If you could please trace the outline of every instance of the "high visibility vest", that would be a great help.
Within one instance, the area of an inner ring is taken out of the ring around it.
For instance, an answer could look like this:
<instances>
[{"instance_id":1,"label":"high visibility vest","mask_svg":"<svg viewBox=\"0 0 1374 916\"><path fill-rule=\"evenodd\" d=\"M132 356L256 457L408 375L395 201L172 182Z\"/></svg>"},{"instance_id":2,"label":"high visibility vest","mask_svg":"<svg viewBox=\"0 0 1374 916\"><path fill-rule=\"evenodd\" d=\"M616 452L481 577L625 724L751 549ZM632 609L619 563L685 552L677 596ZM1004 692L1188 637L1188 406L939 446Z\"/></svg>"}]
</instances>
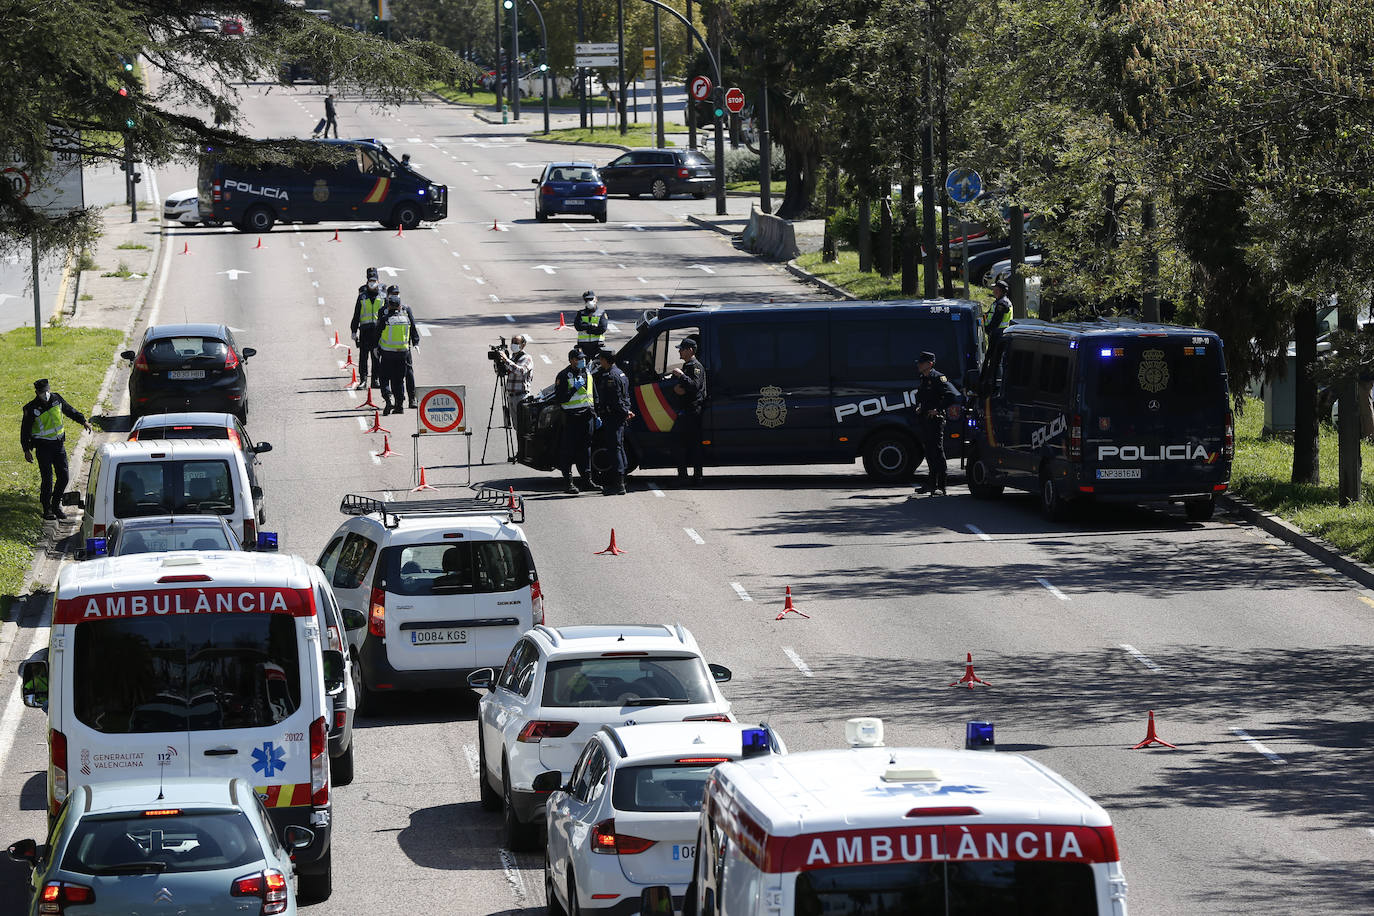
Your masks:
<instances>
[{"instance_id":1,"label":"high visibility vest","mask_svg":"<svg viewBox=\"0 0 1374 916\"><path fill-rule=\"evenodd\" d=\"M379 345L382 350L393 352L404 352L408 350L410 345L410 322L404 314L397 314L388 319L384 325L379 340Z\"/></svg>"},{"instance_id":2,"label":"high visibility vest","mask_svg":"<svg viewBox=\"0 0 1374 916\"><path fill-rule=\"evenodd\" d=\"M370 324L375 323L378 319L381 308L384 302L384 297L379 296L375 298L363 298L361 302L359 320L361 324Z\"/></svg>"},{"instance_id":3,"label":"high visibility vest","mask_svg":"<svg viewBox=\"0 0 1374 916\"><path fill-rule=\"evenodd\" d=\"M600 342L604 341L604 333L600 333L595 330L600 316L596 313L586 314L579 312L575 319L578 343Z\"/></svg>"},{"instance_id":4,"label":"high visibility vest","mask_svg":"<svg viewBox=\"0 0 1374 916\"><path fill-rule=\"evenodd\" d=\"M996 318L998 308L995 301L984 317L984 329L989 332L994 329L1001 330L1005 330L1009 325L1011 318L1012 309L1008 307L1003 310L1000 319Z\"/></svg>"},{"instance_id":5,"label":"high visibility vest","mask_svg":"<svg viewBox=\"0 0 1374 916\"><path fill-rule=\"evenodd\" d=\"M39 415L35 421L32 432L33 438L48 440L64 440L65 432L60 407L55 400L50 407Z\"/></svg>"},{"instance_id":6,"label":"high visibility vest","mask_svg":"<svg viewBox=\"0 0 1374 916\"><path fill-rule=\"evenodd\" d=\"M590 373L584 371L573 376L575 386L568 401L562 405L565 410L573 410L593 407L594 399L590 378Z\"/></svg>"}]
</instances>

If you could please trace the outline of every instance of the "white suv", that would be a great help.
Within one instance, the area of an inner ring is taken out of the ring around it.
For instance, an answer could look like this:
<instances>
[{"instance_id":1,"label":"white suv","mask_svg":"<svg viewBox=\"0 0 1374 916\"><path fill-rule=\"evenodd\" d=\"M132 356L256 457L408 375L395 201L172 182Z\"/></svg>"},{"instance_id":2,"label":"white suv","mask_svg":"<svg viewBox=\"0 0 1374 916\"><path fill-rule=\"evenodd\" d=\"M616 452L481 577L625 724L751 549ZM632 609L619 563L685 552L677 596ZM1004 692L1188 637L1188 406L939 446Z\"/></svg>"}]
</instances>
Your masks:
<instances>
[{"instance_id":1,"label":"white suv","mask_svg":"<svg viewBox=\"0 0 1374 916\"><path fill-rule=\"evenodd\" d=\"M681 910L682 898L692 874L698 838L698 816L709 775L717 764L768 753L785 753L785 747L767 727L709 722L665 722L630 726L604 726L589 740L566 785L553 770L535 778L534 788L548 790L545 889L551 912L638 912L641 893L647 886L668 885L672 892L675 912Z\"/></svg>"},{"instance_id":2,"label":"white suv","mask_svg":"<svg viewBox=\"0 0 1374 916\"><path fill-rule=\"evenodd\" d=\"M473 672L467 679L471 687L490 691L479 702L479 782L483 807L489 810L504 808L506 845L513 850L530 848L537 838L548 792L535 790L532 780L541 773L555 769L566 778L590 737L603 725L674 721L734 722L730 706L716 686L729 680L732 672L720 665L706 663L691 633L679 625L535 626L519 639L499 674L490 669Z\"/></svg>"},{"instance_id":3,"label":"white suv","mask_svg":"<svg viewBox=\"0 0 1374 916\"><path fill-rule=\"evenodd\" d=\"M344 497L340 510L351 517L337 529L318 560L347 619L355 612L366 615L367 627L355 652L360 665L360 709L372 712L379 694L399 690L443 689L460 686L468 672L501 664L522 632L544 620L544 601L526 535L517 523L524 520L524 501L500 491L482 490L475 498L388 502L352 495Z\"/></svg>"}]
</instances>

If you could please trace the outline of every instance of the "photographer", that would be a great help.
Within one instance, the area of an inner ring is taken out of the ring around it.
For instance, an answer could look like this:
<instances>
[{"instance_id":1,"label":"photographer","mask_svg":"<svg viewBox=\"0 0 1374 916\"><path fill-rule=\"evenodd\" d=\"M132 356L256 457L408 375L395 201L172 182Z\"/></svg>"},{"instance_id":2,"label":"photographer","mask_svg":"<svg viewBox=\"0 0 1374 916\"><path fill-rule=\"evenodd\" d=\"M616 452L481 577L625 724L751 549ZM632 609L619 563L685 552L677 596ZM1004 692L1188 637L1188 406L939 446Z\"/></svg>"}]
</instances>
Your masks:
<instances>
[{"instance_id":1,"label":"photographer","mask_svg":"<svg viewBox=\"0 0 1374 916\"><path fill-rule=\"evenodd\" d=\"M507 426L516 430L519 406L528 393L532 383L533 367L532 357L524 350L528 339L523 335L518 334L511 337L509 350L502 345L493 351L499 359L497 363L499 374L503 375L507 414Z\"/></svg>"}]
</instances>

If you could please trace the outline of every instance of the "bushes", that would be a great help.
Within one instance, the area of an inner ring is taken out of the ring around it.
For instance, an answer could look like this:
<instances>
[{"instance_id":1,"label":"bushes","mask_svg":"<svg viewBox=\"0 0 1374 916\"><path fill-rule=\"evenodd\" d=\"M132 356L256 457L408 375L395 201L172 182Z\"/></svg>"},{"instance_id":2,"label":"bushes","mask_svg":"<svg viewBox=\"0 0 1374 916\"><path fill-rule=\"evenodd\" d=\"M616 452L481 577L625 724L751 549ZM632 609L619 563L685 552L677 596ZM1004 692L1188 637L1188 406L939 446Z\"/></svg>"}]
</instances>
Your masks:
<instances>
[{"instance_id":1,"label":"bushes","mask_svg":"<svg viewBox=\"0 0 1374 916\"><path fill-rule=\"evenodd\" d=\"M741 182L756 182L760 180L759 156L745 148L726 149L724 167L726 184ZM785 160L783 150L775 145L772 150L771 169L771 181L778 182L785 180Z\"/></svg>"}]
</instances>

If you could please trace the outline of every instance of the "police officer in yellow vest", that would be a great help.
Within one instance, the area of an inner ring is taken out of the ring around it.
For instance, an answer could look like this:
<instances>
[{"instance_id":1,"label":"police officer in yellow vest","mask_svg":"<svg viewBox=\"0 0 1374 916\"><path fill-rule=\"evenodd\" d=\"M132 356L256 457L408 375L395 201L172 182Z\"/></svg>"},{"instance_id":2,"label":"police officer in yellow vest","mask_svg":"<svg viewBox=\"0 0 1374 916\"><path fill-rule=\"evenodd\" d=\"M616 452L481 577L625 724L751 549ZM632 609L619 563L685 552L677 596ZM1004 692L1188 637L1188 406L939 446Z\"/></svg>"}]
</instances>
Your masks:
<instances>
[{"instance_id":1,"label":"police officer in yellow vest","mask_svg":"<svg viewBox=\"0 0 1374 916\"><path fill-rule=\"evenodd\" d=\"M419 344L419 335L413 324L402 309L399 296L388 296L385 301L378 340L380 373L382 380L382 392L385 403L384 414L404 414L405 380L410 349Z\"/></svg>"},{"instance_id":2,"label":"police officer in yellow vest","mask_svg":"<svg viewBox=\"0 0 1374 916\"><path fill-rule=\"evenodd\" d=\"M60 394L51 391L48 379L39 379L33 383L37 396L24 406L21 427L21 444L26 461L32 463L36 452L41 476L40 497L44 520L65 519L60 503L69 479L68 462L65 446L65 432L62 414L90 430L90 424L82 414L70 406Z\"/></svg>"},{"instance_id":3,"label":"police officer in yellow vest","mask_svg":"<svg viewBox=\"0 0 1374 916\"><path fill-rule=\"evenodd\" d=\"M556 375L553 400L563 407L563 426L560 440L559 465L567 494L577 494L580 490L571 477L571 467L576 464L582 489L591 490L594 486L590 476L592 439L596 421L594 410L594 390L586 356L581 349L574 348L568 352L568 366Z\"/></svg>"},{"instance_id":4,"label":"police officer in yellow vest","mask_svg":"<svg viewBox=\"0 0 1374 916\"><path fill-rule=\"evenodd\" d=\"M983 325L987 338L987 352L991 353L995 346L999 342L1003 332L1009 325L1012 316L1013 306L1007 294L1009 289L1007 281L999 278L993 285L995 301L983 317Z\"/></svg>"},{"instance_id":5,"label":"police officer in yellow vest","mask_svg":"<svg viewBox=\"0 0 1374 916\"><path fill-rule=\"evenodd\" d=\"M577 335L577 346L589 360L596 357L603 345L608 323L608 319L604 311L599 308L595 292L590 290L583 293L583 308L575 316L573 324Z\"/></svg>"},{"instance_id":6,"label":"police officer in yellow vest","mask_svg":"<svg viewBox=\"0 0 1374 916\"><path fill-rule=\"evenodd\" d=\"M374 353L380 328L380 313L384 304L385 296L380 286L377 268L368 267L366 277L366 283L359 288L350 328L359 352L358 363L359 380L356 388L367 388L369 359L372 363L374 387L379 387L379 375Z\"/></svg>"}]
</instances>

